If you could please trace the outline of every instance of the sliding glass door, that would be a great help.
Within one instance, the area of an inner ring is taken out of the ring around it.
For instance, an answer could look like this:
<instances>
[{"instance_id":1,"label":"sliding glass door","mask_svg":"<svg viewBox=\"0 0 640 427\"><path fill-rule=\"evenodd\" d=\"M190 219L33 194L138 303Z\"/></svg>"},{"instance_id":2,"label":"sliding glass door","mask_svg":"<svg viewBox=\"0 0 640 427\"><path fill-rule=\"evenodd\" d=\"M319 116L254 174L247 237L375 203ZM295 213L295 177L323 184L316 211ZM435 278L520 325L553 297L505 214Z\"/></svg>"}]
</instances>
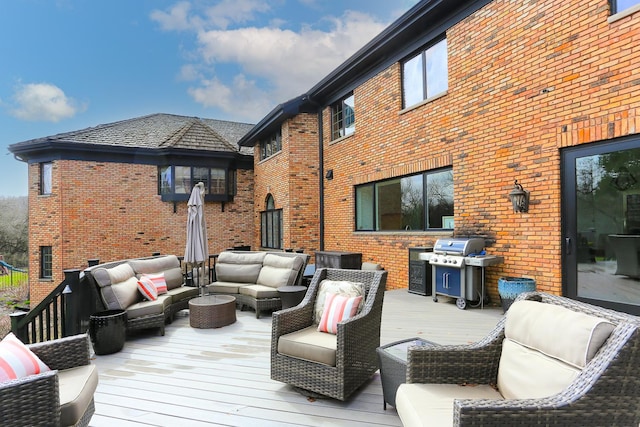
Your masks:
<instances>
[{"instance_id":1,"label":"sliding glass door","mask_svg":"<svg viewBox=\"0 0 640 427\"><path fill-rule=\"evenodd\" d=\"M635 137L601 144L590 144L568 149L562 152L563 176L562 188L563 196L562 216L563 222L563 261L565 294L569 297L640 315L640 138Z\"/></svg>"}]
</instances>

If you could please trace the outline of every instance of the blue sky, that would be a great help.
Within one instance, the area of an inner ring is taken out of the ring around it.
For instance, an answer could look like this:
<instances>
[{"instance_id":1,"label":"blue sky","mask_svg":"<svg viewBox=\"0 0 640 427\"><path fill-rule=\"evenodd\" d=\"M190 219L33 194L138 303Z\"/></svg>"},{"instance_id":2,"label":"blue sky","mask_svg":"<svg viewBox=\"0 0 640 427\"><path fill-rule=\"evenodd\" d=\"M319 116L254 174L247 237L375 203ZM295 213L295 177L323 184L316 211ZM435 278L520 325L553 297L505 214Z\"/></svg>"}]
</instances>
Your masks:
<instances>
[{"instance_id":1,"label":"blue sky","mask_svg":"<svg viewBox=\"0 0 640 427\"><path fill-rule=\"evenodd\" d=\"M27 194L27 165L13 158L7 147L14 143L154 113L167 113L255 123L278 104L305 92L415 4L418 0L194 0L190 1L140 0L2 0L0 6L0 196L21 196Z\"/></svg>"}]
</instances>

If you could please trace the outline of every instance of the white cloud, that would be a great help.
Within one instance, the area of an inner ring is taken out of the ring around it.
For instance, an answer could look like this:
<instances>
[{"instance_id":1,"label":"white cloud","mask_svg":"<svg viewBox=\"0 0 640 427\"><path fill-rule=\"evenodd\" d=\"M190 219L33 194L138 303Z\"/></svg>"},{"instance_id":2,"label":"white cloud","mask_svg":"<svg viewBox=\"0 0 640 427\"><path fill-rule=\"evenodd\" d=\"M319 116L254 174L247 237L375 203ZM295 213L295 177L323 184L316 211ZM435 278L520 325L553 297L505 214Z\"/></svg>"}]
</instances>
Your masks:
<instances>
[{"instance_id":1,"label":"white cloud","mask_svg":"<svg viewBox=\"0 0 640 427\"><path fill-rule=\"evenodd\" d=\"M33 83L31 84L21 84L16 90L13 97L14 103L11 113L16 117L24 120L35 121L44 121L57 122L63 119L72 117L78 112L85 108L80 106L73 99L66 96L63 90L54 85L46 83Z\"/></svg>"},{"instance_id":2,"label":"white cloud","mask_svg":"<svg viewBox=\"0 0 640 427\"><path fill-rule=\"evenodd\" d=\"M223 64L237 64L244 74L268 80L270 91L262 93L269 99L259 101L258 104L268 103L271 108L279 103L305 92L385 28L385 24L378 22L368 15L356 12L347 12L342 18L332 18L332 29L327 32L304 27L300 32L269 27L260 28L250 27L224 31L220 30L202 31L198 37L202 58L206 63Z\"/></svg>"},{"instance_id":3,"label":"white cloud","mask_svg":"<svg viewBox=\"0 0 640 427\"><path fill-rule=\"evenodd\" d=\"M178 80L197 82L189 88L189 93L195 101L205 106L222 108L226 111L232 111L242 119L257 120L278 104L305 92L384 29L387 24L366 13L347 11L340 17L318 17L318 27L314 24L306 25L296 31L283 28L285 21L274 17L264 26L248 26L244 24L269 11L268 3L261 0L223 0L205 10L193 10L188 2L177 3L168 13L156 11L151 16L167 30L185 30L189 28L197 35L198 57L189 59L190 64L183 67L178 74ZM231 76L224 73L233 70Z\"/></svg>"}]
</instances>

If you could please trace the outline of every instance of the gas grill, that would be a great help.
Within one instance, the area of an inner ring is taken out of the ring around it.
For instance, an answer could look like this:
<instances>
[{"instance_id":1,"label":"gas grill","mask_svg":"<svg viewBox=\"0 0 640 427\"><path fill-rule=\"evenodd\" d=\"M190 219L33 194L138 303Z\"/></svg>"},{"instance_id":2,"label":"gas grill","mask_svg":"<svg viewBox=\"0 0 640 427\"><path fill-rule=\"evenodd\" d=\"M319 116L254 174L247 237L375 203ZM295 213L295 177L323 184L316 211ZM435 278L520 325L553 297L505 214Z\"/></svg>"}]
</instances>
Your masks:
<instances>
[{"instance_id":1,"label":"gas grill","mask_svg":"<svg viewBox=\"0 0 640 427\"><path fill-rule=\"evenodd\" d=\"M437 240L432 251L427 258L432 268L432 292L434 301L437 301L437 295L444 295L456 298L458 308L465 309L468 301L471 306L477 306L485 303L484 278L484 267L502 262L502 257L486 255L484 248L485 242L483 238L446 238Z\"/></svg>"}]
</instances>

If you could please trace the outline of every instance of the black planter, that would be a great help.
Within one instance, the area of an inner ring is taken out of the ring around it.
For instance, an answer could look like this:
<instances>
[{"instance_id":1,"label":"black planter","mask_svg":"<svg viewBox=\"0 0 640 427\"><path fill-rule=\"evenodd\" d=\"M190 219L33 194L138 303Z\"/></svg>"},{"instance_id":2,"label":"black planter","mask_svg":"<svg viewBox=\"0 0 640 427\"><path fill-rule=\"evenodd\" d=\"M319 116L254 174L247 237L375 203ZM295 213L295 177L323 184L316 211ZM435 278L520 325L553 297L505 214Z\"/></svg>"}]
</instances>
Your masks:
<instances>
[{"instance_id":1,"label":"black planter","mask_svg":"<svg viewBox=\"0 0 640 427\"><path fill-rule=\"evenodd\" d=\"M119 351L123 348L126 338L126 333L127 313L123 310L107 310L90 315L89 326L89 334L96 355L104 355L114 353Z\"/></svg>"}]
</instances>

